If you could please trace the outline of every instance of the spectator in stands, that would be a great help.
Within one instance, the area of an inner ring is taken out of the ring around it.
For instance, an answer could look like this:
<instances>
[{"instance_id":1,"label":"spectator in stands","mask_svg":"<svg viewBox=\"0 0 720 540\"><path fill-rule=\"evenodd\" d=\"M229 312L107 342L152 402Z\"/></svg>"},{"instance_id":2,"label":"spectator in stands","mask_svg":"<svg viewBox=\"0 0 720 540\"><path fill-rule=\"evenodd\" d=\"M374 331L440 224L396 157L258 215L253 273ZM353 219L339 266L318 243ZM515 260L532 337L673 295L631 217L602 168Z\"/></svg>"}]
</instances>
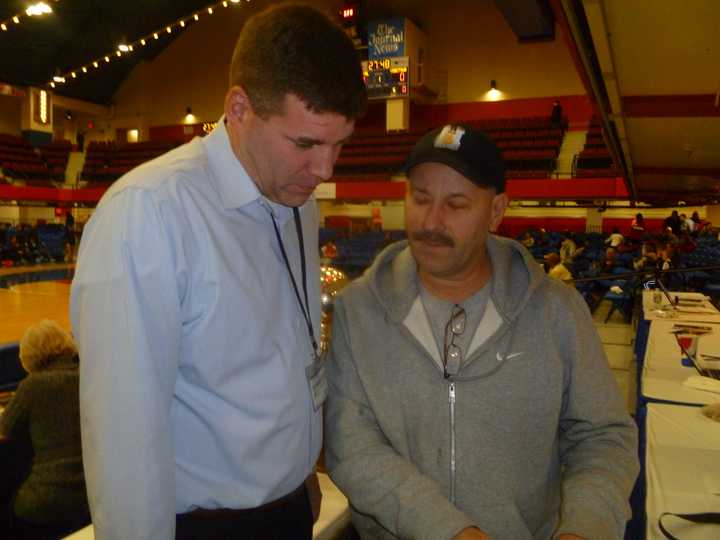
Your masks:
<instances>
[{"instance_id":1,"label":"spectator in stands","mask_svg":"<svg viewBox=\"0 0 720 540\"><path fill-rule=\"evenodd\" d=\"M697 247L697 242L690 233L686 232L682 232L679 239L679 242L676 248L676 252L679 254L683 254L685 255L693 252Z\"/></svg>"},{"instance_id":2,"label":"spectator in stands","mask_svg":"<svg viewBox=\"0 0 720 540\"><path fill-rule=\"evenodd\" d=\"M563 111L559 101L555 100L552 106L550 118L550 123L552 128L563 128Z\"/></svg>"},{"instance_id":3,"label":"spectator in stands","mask_svg":"<svg viewBox=\"0 0 720 540\"><path fill-rule=\"evenodd\" d=\"M635 270L641 270L653 268L657 265L657 249L654 241L647 241L643 243L640 257L633 261L633 266Z\"/></svg>"},{"instance_id":4,"label":"spectator in stands","mask_svg":"<svg viewBox=\"0 0 720 540\"><path fill-rule=\"evenodd\" d=\"M65 226L65 234L64 257L65 262L73 262L75 258L75 246L76 242L75 233L75 219L70 210L66 213Z\"/></svg>"},{"instance_id":5,"label":"spectator in stands","mask_svg":"<svg viewBox=\"0 0 720 540\"><path fill-rule=\"evenodd\" d=\"M676 266L674 261L675 257L675 252L674 247L670 244L666 244L659 246L658 255L658 265L661 270L668 270Z\"/></svg>"},{"instance_id":6,"label":"spectator in stands","mask_svg":"<svg viewBox=\"0 0 720 540\"><path fill-rule=\"evenodd\" d=\"M577 246L573 238L571 233L568 232L561 243L559 255L560 255L560 259L563 265L567 266L571 265L575 256L577 250Z\"/></svg>"},{"instance_id":7,"label":"spectator in stands","mask_svg":"<svg viewBox=\"0 0 720 540\"><path fill-rule=\"evenodd\" d=\"M317 184L332 177L335 160L368 101L355 46L340 26L316 8L280 2L245 20L230 65L230 87L225 97L224 114L214 130L127 174L107 191L85 229L72 291L72 321L83 361L80 393L88 490L95 531L101 537L133 540L203 538L310 539L321 501L314 465L321 449L324 369L316 344L320 324L317 209L312 194Z\"/></svg>"},{"instance_id":8,"label":"spectator in stands","mask_svg":"<svg viewBox=\"0 0 720 540\"><path fill-rule=\"evenodd\" d=\"M624 240L624 236L620 233L618 228L614 228L611 235L605 240L605 244L609 244L610 248L616 249L622 244Z\"/></svg>"},{"instance_id":9,"label":"spectator in stands","mask_svg":"<svg viewBox=\"0 0 720 540\"><path fill-rule=\"evenodd\" d=\"M32 451L32 462L29 474L16 491L12 504L12 538L60 538L90 523L83 472L78 395L78 361L76 347L70 335L54 321L43 320L28 328L20 341L19 356L23 367L29 374L20 384L10 403L0 417L0 437L27 442ZM0 462L0 467L13 465Z\"/></svg>"},{"instance_id":10,"label":"spectator in stands","mask_svg":"<svg viewBox=\"0 0 720 540\"><path fill-rule=\"evenodd\" d=\"M535 241L530 231L529 230L524 233L524 234L520 241L522 245L529 249L533 247L535 243Z\"/></svg>"},{"instance_id":11,"label":"spectator in stands","mask_svg":"<svg viewBox=\"0 0 720 540\"><path fill-rule=\"evenodd\" d=\"M699 236L708 237L712 236L716 236L716 233L711 222L707 221L704 221L701 226L699 232Z\"/></svg>"},{"instance_id":12,"label":"spectator in stands","mask_svg":"<svg viewBox=\"0 0 720 540\"><path fill-rule=\"evenodd\" d=\"M645 225L644 217L642 213L637 213L634 219L632 220L630 228L631 228L631 237L640 240L644 235L646 230Z\"/></svg>"},{"instance_id":13,"label":"spectator in stands","mask_svg":"<svg viewBox=\"0 0 720 540\"><path fill-rule=\"evenodd\" d=\"M691 234L695 231L695 222L684 213L680 214L681 225L680 227L681 233L684 232Z\"/></svg>"},{"instance_id":14,"label":"spectator in stands","mask_svg":"<svg viewBox=\"0 0 720 540\"><path fill-rule=\"evenodd\" d=\"M26 253L24 248L20 242L18 238L17 233L10 238L9 246L5 253L5 258L13 261L13 265L21 265L27 263Z\"/></svg>"},{"instance_id":15,"label":"spectator in stands","mask_svg":"<svg viewBox=\"0 0 720 540\"><path fill-rule=\"evenodd\" d=\"M554 252L552 252L545 255L544 258L546 262L546 269L549 277L565 282L567 284L572 286L571 280L573 276L567 267L561 262L561 258L559 254Z\"/></svg>"},{"instance_id":16,"label":"spectator in stands","mask_svg":"<svg viewBox=\"0 0 720 540\"><path fill-rule=\"evenodd\" d=\"M673 246L678 244L679 240L678 235L676 235L671 227L666 227L664 233L660 238L663 243L668 244Z\"/></svg>"},{"instance_id":17,"label":"spectator in stands","mask_svg":"<svg viewBox=\"0 0 720 540\"><path fill-rule=\"evenodd\" d=\"M617 265L617 251L613 248L607 248L606 253L605 260L604 258L602 269L602 273L611 273L613 268Z\"/></svg>"},{"instance_id":18,"label":"spectator in stands","mask_svg":"<svg viewBox=\"0 0 720 540\"><path fill-rule=\"evenodd\" d=\"M664 227L667 228L669 227L672 230L673 234L677 235L680 233L681 225L681 219L676 210L672 210L671 215L664 219Z\"/></svg>"},{"instance_id":19,"label":"spectator in stands","mask_svg":"<svg viewBox=\"0 0 720 540\"><path fill-rule=\"evenodd\" d=\"M699 227L702 223L702 219L700 217L698 212L694 211L691 216L692 221L694 222L696 226L695 229L699 229Z\"/></svg>"},{"instance_id":20,"label":"spectator in stands","mask_svg":"<svg viewBox=\"0 0 720 540\"><path fill-rule=\"evenodd\" d=\"M475 129L445 126L422 137L407 160L409 186L404 207L408 240L385 248L365 275L341 292L336 302L332 344L327 364L329 388L326 431L326 463L334 481L349 498L354 523L362 538L494 539L621 539L629 513L627 500L638 470L636 429L623 404L584 300L576 291L548 278L525 248L515 241L493 236L507 205L502 159L492 142Z\"/></svg>"}]
</instances>

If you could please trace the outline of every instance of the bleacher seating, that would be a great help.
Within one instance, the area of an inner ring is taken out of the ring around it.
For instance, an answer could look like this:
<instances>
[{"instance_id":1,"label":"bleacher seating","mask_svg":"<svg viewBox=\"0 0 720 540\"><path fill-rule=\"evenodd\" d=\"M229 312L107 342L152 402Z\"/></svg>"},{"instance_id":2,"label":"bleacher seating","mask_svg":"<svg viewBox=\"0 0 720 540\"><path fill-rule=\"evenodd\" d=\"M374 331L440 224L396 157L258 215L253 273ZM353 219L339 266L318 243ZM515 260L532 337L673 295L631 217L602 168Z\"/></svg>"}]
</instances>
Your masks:
<instances>
[{"instance_id":1,"label":"bleacher seating","mask_svg":"<svg viewBox=\"0 0 720 540\"><path fill-rule=\"evenodd\" d=\"M113 182L123 175L144 162L149 161L163 154L177 146L178 142L168 141L149 141L119 145L114 142L103 142L93 141L88 145L85 163L81 176L83 180L102 183Z\"/></svg>"},{"instance_id":2,"label":"bleacher seating","mask_svg":"<svg viewBox=\"0 0 720 540\"><path fill-rule=\"evenodd\" d=\"M72 143L66 139L59 141L55 141L38 148L41 158L43 159L51 173L51 179L57 181L64 181L65 173L70 153L72 149Z\"/></svg>"},{"instance_id":3,"label":"bleacher seating","mask_svg":"<svg viewBox=\"0 0 720 540\"><path fill-rule=\"evenodd\" d=\"M548 178L554 169L557 156L562 142L564 127L553 127L548 116L537 118L520 118L473 120L465 123L484 131L492 138L502 153L507 167L507 177L540 178ZM387 180L400 169L412 148L423 133L404 133L400 134L364 135L355 137L345 145L335 166L334 182L353 181L378 181Z\"/></svg>"},{"instance_id":4,"label":"bleacher seating","mask_svg":"<svg viewBox=\"0 0 720 540\"><path fill-rule=\"evenodd\" d=\"M590 123L585 144L582 151L578 154L575 160L574 176L580 178L597 177L607 177L618 176L619 172L613 163L612 157L603 137L602 127L597 119L593 118Z\"/></svg>"},{"instance_id":5,"label":"bleacher seating","mask_svg":"<svg viewBox=\"0 0 720 540\"><path fill-rule=\"evenodd\" d=\"M70 141L55 141L36 149L21 137L7 134L0 134L0 167L7 178L22 180L32 184L46 184L53 181L63 182L69 154L72 147Z\"/></svg>"},{"instance_id":6,"label":"bleacher seating","mask_svg":"<svg viewBox=\"0 0 720 540\"><path fill-rule=\"evenodd\" d=\"M348 237L342 230L322 228L319 235L319 244L322 245L329 241L333 241L337 249L337 256L332 260L331 264L344 272L350 277L354 277L358 275L371 264L377 254L386 246L405 237L405 231L400 230L388 231L370 231Z\"/></svg>"}]
</instances>

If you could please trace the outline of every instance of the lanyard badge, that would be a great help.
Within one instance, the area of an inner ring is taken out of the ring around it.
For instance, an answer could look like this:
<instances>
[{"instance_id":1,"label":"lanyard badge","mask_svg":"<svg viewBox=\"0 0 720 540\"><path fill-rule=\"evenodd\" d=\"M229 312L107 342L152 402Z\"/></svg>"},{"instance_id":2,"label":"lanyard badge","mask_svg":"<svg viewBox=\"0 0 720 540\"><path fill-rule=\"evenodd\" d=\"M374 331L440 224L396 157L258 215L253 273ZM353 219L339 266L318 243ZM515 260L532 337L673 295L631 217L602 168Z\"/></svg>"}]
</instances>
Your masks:
<instances>
[{"instance_id":1,"label":"lanyard badge","mask_svg":"<svg viewBox=\"0 0 720 540\"><path fill-rule=\"evenodd\" d=\"M307 273L301 220L297 207L292 207L300 251L302 279L304 298L304 304L299 291L275 217L274 213L270 210L273 226L283 259L290 278L293 289L307 327L309 337L313 351L311 364L306 367L306 375L313 404L314 411L318 411L327 397L327 384L323 359L320 357L312 323L307 287Z\"/></svg>"}]
</instances>

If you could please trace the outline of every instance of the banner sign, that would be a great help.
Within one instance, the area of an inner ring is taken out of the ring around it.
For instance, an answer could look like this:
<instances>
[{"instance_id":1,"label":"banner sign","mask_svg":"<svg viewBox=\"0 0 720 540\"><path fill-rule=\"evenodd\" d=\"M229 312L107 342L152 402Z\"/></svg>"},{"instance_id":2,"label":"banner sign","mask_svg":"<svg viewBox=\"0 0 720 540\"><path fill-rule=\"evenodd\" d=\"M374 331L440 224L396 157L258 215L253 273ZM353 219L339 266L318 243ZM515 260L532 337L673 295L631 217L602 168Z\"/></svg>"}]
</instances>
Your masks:
<instances>
[{"instance_id":1,"label":"banner sign","mask_svg":"<svg viewBox=\"0 0 720 540\"><path fill-rule=\"evenodd\" d=\"M368 55L369 59L373 59L389 57L405 56L405 18L401 17L395 17L382 20L370 22L368 26Z\"/></svg>"}]
</instances>

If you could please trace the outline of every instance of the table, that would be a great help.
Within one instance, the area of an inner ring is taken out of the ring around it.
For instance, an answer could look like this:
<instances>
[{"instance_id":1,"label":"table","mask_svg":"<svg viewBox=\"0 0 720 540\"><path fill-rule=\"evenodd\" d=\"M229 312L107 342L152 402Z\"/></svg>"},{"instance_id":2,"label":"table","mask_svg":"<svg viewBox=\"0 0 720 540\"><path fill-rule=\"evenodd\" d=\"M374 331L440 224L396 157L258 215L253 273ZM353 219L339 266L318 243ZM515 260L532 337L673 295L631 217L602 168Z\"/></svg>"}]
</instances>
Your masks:
<instances>
[{"instance_id":1,"label":"table","mask_svg":"<svg viewBox=\"0 0 720 540\"><path fill-rule=\"evenodd\" d=\"M683 354L671 329L680 321L674 320L654 320L651 324L643 364L640 386L640 399L647 401L660 401L684 404L701 405L720 401L720 394L689 388L682 385L683 381L692 375L698 375L694 367L682 365ZM712 333L699 337L698 352L700 359L705 353L720 354L720 324L702 322L696 324L712 328ZM679 323L686 324L687 320Z\"/></svg>"},{"instance_id":2,"label":"table","mask_svg":"<svg viewBox=\"0 0 720 540\"><path fill-rule=\"evenodd\" d=\"M709 298L701 293L691 292L668 292L673 299L677 297L681 301L676 311L678 315L671 318L664 312L657 309L653 302L652 296L655 291L647 289L643 291L643 310L645 319L652 320L696 321L715 322L720 323L720 313L710 301ZM682 300L700 300L696 305L682 305ZM662 300L662 305L666 306L670 305L667 299L663 293Z\"/></svg>"},{"instance_id":3,"label":"table","mask_svg":"<svg viewBox=\"0 0 720 540\"><path fill-rule=\"evenodd\" d=\"M347 499L334 484L327 474L318 473L319 481L323 497L320 516L313 529L313 540L332 540L350 524L350 512ZM94 540L94 528L90 525L65 538L67 540Z\"/></svg>"},{"instance_id":4,"label":"table","mask_svg":"<svg viewBox=\"0 0 720 540\"><path fill-rule=\"evenodd\" d=\"M685 513L720 512L720 423L708 419L702 415L699 408L667 404L649 403L647 409L646 427L647 437L645 478L647 483L646 506L647 517L646 538L650 540L666 540L657 526L657 520L662 512ZM717 540L720 536L720 525L696 524L674 517L666 517L662 523L670 533L681 540Z\"/></svg>"}]
</instances>

